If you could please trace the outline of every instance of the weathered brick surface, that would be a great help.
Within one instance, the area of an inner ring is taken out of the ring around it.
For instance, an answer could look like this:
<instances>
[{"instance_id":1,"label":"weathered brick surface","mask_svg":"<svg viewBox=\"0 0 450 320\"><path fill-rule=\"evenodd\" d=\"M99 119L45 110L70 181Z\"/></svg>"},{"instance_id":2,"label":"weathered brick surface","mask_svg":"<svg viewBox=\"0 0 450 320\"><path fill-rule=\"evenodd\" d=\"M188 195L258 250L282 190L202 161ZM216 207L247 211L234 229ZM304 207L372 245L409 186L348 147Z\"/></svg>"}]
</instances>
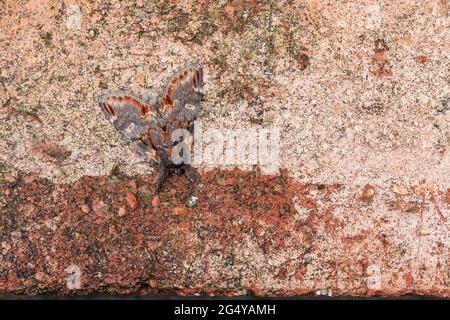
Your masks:
<instances>
[{"instance_id":1,"label":"weathered brick surface","mask_svg":"<svg viewBox=\"0 0 450 320\"><path fill-rule=\"evenodd\" d=\"M389 295L416 294L448 296L448 231L444 211L448 210L450 190L435 190L422 185L399 190L395 185L387 191L374 186L353 189L343 185L306 185L292 182L283 176L266 176L234 170L204 173L202 188L193 191L180 177L172 177L163 192L155 197L149 185L150 177L132 179L124 176L86 177L71 185L56 185L32 175L1 186L0 242L2 258L0 262L0 290L5 293L32 294L80 294L100 292L127 294L156 294L167 293L185 295L201 294L222 295L292 295L311 294L334 295ZM70 265L80 269L80 288L75 290L68 287ZM199 197L194 206L188 204L192 196Z\"/></svg>"},{"instance_id":2,"label":"weathered brick surface","mask_svg":"<svg viewBox=\"0 0 450 320\"><path fill-rule=\"evenodd\" d=\"M283 295L314 293L340 295L405 294L410 293L449 296L448 235L450 168L449 3L441 0L381 1L268 1L246 0L224 1L23 1L5 0L0 5L0 183L1 188L0 229L0 291L10 293L84 293L101 291L127 293L192 293ZM149 189L151 170L131 147L124 143L99 111L95 99L104 90L125 89L148 94L148 87L159 89L170 73L184 63L195 59L202 61L205 71L205 96L199 116L205 128L232 129L278 127L280 132L282 176L260 176L244 166L241 171L224 171L221 163L209 173L202 164L199 168L204 180L201 191L191 188L182 177L174 177L158 198ZM65 278L78 267L82 274L80 291L70 291ZM192 192L197 192L197 205L187 206Z\"/></svg>"}]
</instances>

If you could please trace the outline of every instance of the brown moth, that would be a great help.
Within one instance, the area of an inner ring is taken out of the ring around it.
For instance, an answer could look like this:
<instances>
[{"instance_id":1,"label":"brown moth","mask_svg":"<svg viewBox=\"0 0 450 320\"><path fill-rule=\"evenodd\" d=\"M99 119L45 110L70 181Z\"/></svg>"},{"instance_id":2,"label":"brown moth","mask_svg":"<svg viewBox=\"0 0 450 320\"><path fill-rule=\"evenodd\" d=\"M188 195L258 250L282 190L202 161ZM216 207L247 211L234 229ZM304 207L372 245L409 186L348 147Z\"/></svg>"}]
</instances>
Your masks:
<instances>
[{"instance_id":1,"label":"brown moth","mask_svg":"<svg viewBox=\"0 0 450 320\"><path fill-rule=\"evenodd\" d=\"M154 166L159 166L160 170L155 182L156 191L158 191L169 174L184 172L191 182L195 182L199 179L196 171L191 167L188 161L193 140L194 122L197 118L202 97L203 83L203 70L201 64L193 63L184 66L174 73L158 97L143 99L129 92L123 91L115 91L100 95L98 101L101 109L106 117L123 136L134 144L149 163ZM180 147L179 143L187 146L187 150ZM188 133L188 138L178 133Z\"/></svg>"}]
</instances>

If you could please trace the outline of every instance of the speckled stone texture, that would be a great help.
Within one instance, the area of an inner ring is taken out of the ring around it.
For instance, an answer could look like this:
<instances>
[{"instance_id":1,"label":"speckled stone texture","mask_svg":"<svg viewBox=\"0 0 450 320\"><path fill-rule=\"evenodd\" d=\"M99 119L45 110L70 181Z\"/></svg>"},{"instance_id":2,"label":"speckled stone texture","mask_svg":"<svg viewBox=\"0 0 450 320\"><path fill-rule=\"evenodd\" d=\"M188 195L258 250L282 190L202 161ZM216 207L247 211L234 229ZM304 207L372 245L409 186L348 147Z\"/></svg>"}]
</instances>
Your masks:
<instances>
[{"instance_id":1,"label":"speckled stone texture","mask_svg":"<svg viewBox=\"0 0 450 320\"><path fill-rule=\"evenodd\" d=\"M447 0L425 1L207 1L5 1L0 1L0 247L0 292L23 294L80 294L102 292L129 294L295 295L300 294L341 295L385 295L418 294L448 297L450 290L449 245L450 169L450 5ZM199 116L205 128L230 129L279 127L282 173L271 176L259 174L258 168L242 167L238 170L218 163L216 168L198 166L203 182L196 190L181 176L171 178L159 196L154 195L149 184L155 173L104 119L95 100L104 90L127 89L143 95L159 90L171 72L192 59L203 62L205 73L205 99ZM72 270L80 270L80 286L70 286Z\"/></svg>"}]
</instances>

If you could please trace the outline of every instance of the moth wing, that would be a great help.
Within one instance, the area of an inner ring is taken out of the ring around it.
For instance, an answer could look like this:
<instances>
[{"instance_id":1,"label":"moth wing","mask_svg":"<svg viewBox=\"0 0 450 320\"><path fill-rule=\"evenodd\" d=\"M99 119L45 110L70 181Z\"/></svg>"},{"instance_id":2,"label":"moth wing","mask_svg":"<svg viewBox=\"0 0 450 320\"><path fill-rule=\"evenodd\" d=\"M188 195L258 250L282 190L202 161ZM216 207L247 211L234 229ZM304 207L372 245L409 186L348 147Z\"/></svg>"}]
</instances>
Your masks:
<instances>
[{"instance_id":1,"label":"moth wing","mask_svg":"<svg viewBox=\"0 0 450 320\"><path fill-rule=\"evenodd\" d=\"M151 132L155 131L158 132L161 130L159 126L159 116L157 107L142 100L131 93L124 91L115 91L101 95L98 100L100 108L106 117L123 136L137 146L141 154L143 154L150 163L154 165L159 163L160 159L157 151L158 145L155 143L155 139L151 139Z\"/></svg>"},{"instance_id":2,"label":"moth wing","mask_svg":"<svg viewBox=\"0 0 450 320\"><path fill-rule=\"evenodd\" d=\"M203 91L203 69L201 63L194 63L184 66L173 75L168 82L163 92L160 111L163 116L171 121L175 120L174 117L181 121L186 121L190 122L195 120L198 114Z\"/></svg>"}]
</instances>

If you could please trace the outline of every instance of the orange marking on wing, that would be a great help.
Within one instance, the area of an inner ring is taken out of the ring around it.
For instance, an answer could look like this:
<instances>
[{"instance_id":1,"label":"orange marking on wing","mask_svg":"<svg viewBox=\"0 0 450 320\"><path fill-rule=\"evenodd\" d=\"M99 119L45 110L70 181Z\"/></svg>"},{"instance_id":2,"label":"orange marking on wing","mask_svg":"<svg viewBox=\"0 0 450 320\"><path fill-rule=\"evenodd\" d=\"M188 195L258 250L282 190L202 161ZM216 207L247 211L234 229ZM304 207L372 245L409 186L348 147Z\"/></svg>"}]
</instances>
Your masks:
<instances>
[{"instance_id":1,"label":"orange marking on wing","mask_svg":"<svg viewBox=\"0 0 450 320\"><path fill-rule=\"evenodd\" d=\"M142 116L142 118L145 118L150 115L152 116L156 116L156 115L148 105L144 105L146 106L143 106L143 108L141 112Z\"/></svg>"},{"instance_id":2,"label":"orange marking on wing","mask_svg":"<svg viewBox=\"0 0 450 320\"><path fill-rule=\"evenodd\" d=\"M173 104L171 103L169 98L165 97L164 97L163 101L162 110L164 112L168 109L173 109Z\"/></svg>"},{"instance_id":3,"label":"orange marking on wing","mask_svg":"<svg viewBox=\"0 0 450 320\"><path fill-rule=\"evenodd\" d=\"M146 118L149 114L155 116L155 114L152 110L150 106L148 105L143 104L129 96L114 96L116 97L112 97L112 99L120 103L124 102L129 104L135 108L140 112L142 118Z\"/></svg>"},{"instance_id":4,"label":"orange marking on wing","mask_svg":"<svg viewBox=\"0 0 450 320\"><path fill-rule=\"evenodd\" d=\"M113 116L116 116L115 110L113 109L111 105L106 102L104 102L103 105L104 109L110 114Z\"/></svg>"},{"instance_id":5,"label":"orange marking on wing","mask_svg":"<svg viewBox=\"0 0 450 320\"><path fill-rule=\"evenodd\" d=\"M164 97L163 99L163 103L162 108L164 113L167 109L173 109L174 105L173 104L173 97L175 82L173 82L171 86L168 88L167 93Z\"/></svg>"},{"instance_id":6,"label":"orange marking on wing","mask_svg":"<svg viewBox=\"0 0 450 320\"><path fill-rule=\"evenodd\" d=\"M193 84L195 88L197 88L199 83L199 74L198 70L195 70L193 78Z\"/></svg>"},{"instance_id":7,"label":"orange marking on wing","mask_svg":"<svg viewBox=\"0 0 450 320\"><path fill-rule=\"evenodd\" d=\"M159 156L157 152L155 152L157 151L153 149L146 154L153 160L158 163L160 162Z\"/></svg>"}]
</instances>

